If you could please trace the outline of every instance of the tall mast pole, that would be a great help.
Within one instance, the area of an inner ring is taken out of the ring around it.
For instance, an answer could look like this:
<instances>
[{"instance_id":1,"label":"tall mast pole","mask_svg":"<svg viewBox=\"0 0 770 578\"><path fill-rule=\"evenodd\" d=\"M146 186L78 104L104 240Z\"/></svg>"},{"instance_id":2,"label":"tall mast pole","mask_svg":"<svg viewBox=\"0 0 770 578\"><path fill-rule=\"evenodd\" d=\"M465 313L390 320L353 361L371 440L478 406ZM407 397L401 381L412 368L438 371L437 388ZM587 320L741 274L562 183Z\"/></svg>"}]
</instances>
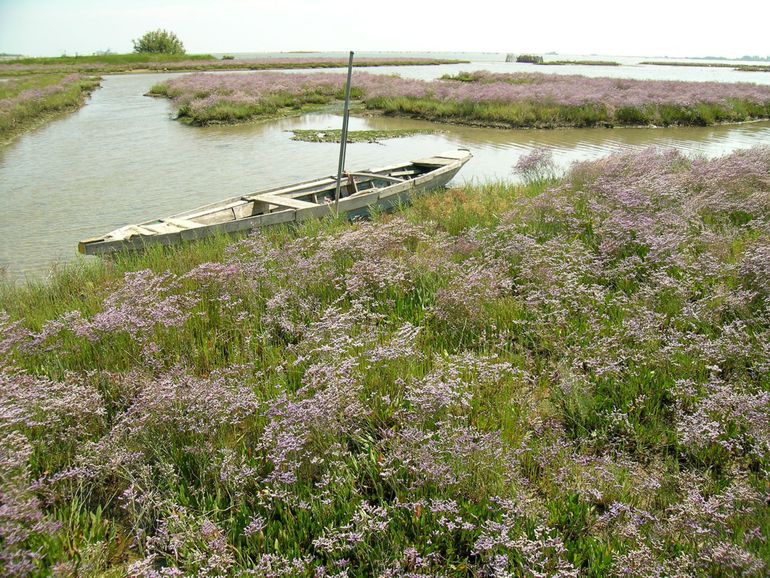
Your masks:
<instances>
[{"instance_id":1,"label":"tall mast pole","mask_svg":"<svg viewBox=\"0 0 770 578\"><path fill-rule=\"evenodd\" d=\"M335 194L335 215L338 215L338 206L340 195L342 174L344 170L349 116L349 109L351 86L352 68L354 52L350 50L349 58L343 116L343 123L341 137L341 141L337 179Z\"/></svg>"}]
</instances>

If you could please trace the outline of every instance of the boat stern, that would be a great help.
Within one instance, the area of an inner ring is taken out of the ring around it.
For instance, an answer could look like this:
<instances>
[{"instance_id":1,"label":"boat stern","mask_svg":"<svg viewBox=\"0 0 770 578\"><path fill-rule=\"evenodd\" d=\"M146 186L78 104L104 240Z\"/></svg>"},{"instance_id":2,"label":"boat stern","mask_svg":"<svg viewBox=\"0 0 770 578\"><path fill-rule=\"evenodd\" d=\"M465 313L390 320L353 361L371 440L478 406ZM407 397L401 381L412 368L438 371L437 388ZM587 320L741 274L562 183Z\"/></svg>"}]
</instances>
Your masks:
<instances>
[{"instance_id":1,"label":"boat stern","mask_svg":"<svg viewBox=\"0 0 770 578\"><path fill-rule=\"evenodd\" d=\"M457 149L455 150L447 151L433 156L417 159L412 161L413 164L418 165L443 166L458 164L458 170L473 157L469 149Z\"/></svg>"},{"instance_id":2,"label":"boat stern","mask_svg":"<svg viewBox=\"0 0 770 578\"><path fill-rule=\"evenodd\" d=\"M96 245L104 240L103 237L93 237L91 238L85 239L78 242L78 252L85 255L89 255L99 253L95 249Z\"/></svg>"}]
</instances>

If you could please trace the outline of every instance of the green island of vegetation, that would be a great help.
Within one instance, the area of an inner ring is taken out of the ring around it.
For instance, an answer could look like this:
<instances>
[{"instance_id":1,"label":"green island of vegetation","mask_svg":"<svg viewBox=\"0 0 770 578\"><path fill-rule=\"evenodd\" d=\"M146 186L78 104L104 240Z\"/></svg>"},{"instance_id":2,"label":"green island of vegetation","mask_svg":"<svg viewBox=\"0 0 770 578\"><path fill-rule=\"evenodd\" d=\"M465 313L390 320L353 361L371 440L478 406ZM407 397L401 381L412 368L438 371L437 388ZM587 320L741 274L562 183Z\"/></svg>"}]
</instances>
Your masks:
<instances>
[{"instance_id":1,"label":"green island of vegetation","mask_svg":"<svg viewBox=\"0 0 770 578\"><path fill-rule=\"evenodd\" d=\"M770 149L758 147L708 161L649 149L576 165L563 177L555 177L548 156L537 150L516 163L525 184L488 183L429 194L393 215L375 214L369 223L327 219L267 229L245 239L216 238L62 268L43 283L0 286L1 523L0 566L4 575L115 576L327 576L341 568L352 578L376 576L675 576L766 577L770 555L767 471L770 466L768 368L770 274L768 245Z\"/></svg>"},{"instance_id":2,"label":"green island of vegetation","mask_svg":"<svg viewBox=\"0 0 770 578\"><path fill-rule=\"evenodd\" d=\"M347 143L376 143L382 140L407 137L423 134L434 134L439 131L435 129L393 129L389 130L371 130L349 131L347 135ZM341 143L341 129L309 130L291 129L293 135L292 140L317 143Z\"/></svg>"},{"instance_id":3,"label":"green island of vegetation","mask_svg":"<svg viewBox=\"0 0 770 578\"><path fill-rule=\"evenodd\" d=\"M425 81L373 74L356 74L351 95L366 110L439 122L506 128L525 128L708 125L770 118L770 88L742 83L695 83L584 77L534 73L498 74L486 72L461 72L435 81ZM239 122L285 114L299 114L314 107L329 106L343 97L344 75L273 73L256 77L237 75L191 75L155 85L149 94L174 99L178 120L197 125L227 122Z\"/></svg>"},{"instance_id":4,"label":"green island of vegetation","mask_svg":"<svg viewBox=\"0 0 770 578\"><path fill-rule=\"evenodd\" d=\"M60 115L77 109L83 105L88 95L100 85L100 78L75 74L46 74L10 79L0 83L0 143L8 142L23 132L39 126Z\"/></svg>"},{"instance_id":5,"label":"green island of vegetation","mask_svg":"<svg viewBox=\"0 0 770 578\"><path fill-rule=\"evenodd\" d=\"M770 72L770 65L746 64L717 63L711 62L688 62L676 61L672 62L660 61L644 61L639 64L662 66L693 67L718 68L729 68L737 71L752 72Z\"/></svg>"},{"instance_id":6,"label":"green island of vegetation","mask_svg":"<svg viewBox=\"0 0 770 578\"><path fill-rule=\"evenodd\" d=\"M574 65L597 66L620 66L620 63L616 61L590 60L556 60L548 61L544 60L543 62L535 63L541 65Z\"/></svg>"},{"instance_id":7,"label":"green island of vegetation","mask_svg":"<svg viewBox=\"0 0 770 578\"><path fill-rule=\"evenodd\" d=\"M521 54L516 57L515 62L519 63L543 64L544 60L543 56L530 54Z\"/></svg>"},{"instance_id":8,"label":"green island of vegetation","mask_svg":"<svg viewBox=\"0 0 770 578\"><path fill-rule=\"evenodd\" d=\"M0 60L0 77L35 74L62 73L91 73L110 74L155 71L161 72L170 71L180 72L214 70L269 70L315 68L333 68L347 66L347 60L336 58L279 58L237 59L231 56L219 59L207 54L129 53L131 54L109 54L74 56L19 58ZM452 59L412 58L361 58L353 62L355 67L400 66L423 66L465 63L469 61Z\"/></svg>"},{"instance_id":9,"label":"green island of vegetation","mask_svg":"<svg viewBox=\"0 0 770 578\"><path fill-rule=\"evenodd\" d=\"M526 63L538 65L581 65L604 66L618 66L621 64L614 61L592 60L553 60L549 61L545 60L543 56L530 54L520 54L514 58L510 53L506 58L506 62Z\"/></svg>"},{"instance_id":10,"label":"green island of vegetation","mask_svg":"<svg viewBox=\"0 0 770 578\"><path fill-rule=\"evenodd\" d=\"M740 65L735 69L739 71L750 72L770 72L770 65Z\"/></svg>"}]
</instances>

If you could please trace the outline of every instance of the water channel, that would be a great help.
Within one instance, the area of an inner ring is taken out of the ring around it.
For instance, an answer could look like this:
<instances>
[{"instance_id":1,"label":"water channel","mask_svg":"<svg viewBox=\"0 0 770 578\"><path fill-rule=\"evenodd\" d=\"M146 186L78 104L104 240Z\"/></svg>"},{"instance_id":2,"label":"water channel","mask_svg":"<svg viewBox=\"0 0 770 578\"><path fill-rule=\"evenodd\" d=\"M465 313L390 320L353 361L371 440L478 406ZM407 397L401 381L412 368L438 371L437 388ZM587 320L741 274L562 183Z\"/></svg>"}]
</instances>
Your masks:
<instances>
[{"instance_id":1,"label":"water channel","mask_svg":"<svg viewBox=\"0 0 770 578\"><path fill-rule=\"evenodd\" d=\"M170 214L230 196L245 194L267 187L331 174L336 170L338 145L292 141L291 129L328 129L341 127L340 114L309 114L299 117L234 126L190 127L174 121L170 102L143 96L153 84L169 77L169 73L106 76L85 108L25 135L0 150L0 267L10 279L42 278L54 263L75 260L78 240L133 222ZM470 148L475 157L461 172L456 182L509 178L516 159L536 147L550 148L561 167L577 160L596 158L618 150L651 146L675 147L690 154L714 156L740 148L770 144L770 122L701 128L521 130L482 129L384 117L353 117L350 130L376 129L439 128L439 133L348 146L347 168L366 169L459 147ZM770 83L770 74L737 73L723 69L681 69L642 67L656 78L678 73L689 80L696 70L702 71L701 80L733 80L734 75L745 81ZM483 68L500 71L506 63L480 61L467 65L371 69L376 73L396 73L411 77L432 78L450 72ZM609 67L538 67L585 75L587 68L594 75L615 75L622 72ZM524 65L508 65L507 72Z\"/></svg>"}]
</instances>

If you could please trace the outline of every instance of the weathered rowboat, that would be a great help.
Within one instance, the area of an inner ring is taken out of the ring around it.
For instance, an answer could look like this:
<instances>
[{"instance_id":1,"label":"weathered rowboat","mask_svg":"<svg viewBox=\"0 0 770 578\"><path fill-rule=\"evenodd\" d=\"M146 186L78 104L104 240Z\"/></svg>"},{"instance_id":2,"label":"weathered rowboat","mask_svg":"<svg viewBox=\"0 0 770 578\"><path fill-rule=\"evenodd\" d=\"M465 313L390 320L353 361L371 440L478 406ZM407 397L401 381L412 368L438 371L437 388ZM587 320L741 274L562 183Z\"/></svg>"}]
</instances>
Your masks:
<instances>
[{"instance_id":1,"label":"weathered rowboat","mask_svg":"<svg viewBox=\"0 0 770 578\"><path fill-rule=\"evenodd\" d=\"M334 213L337 177L331 176L232 198L168 217L122 227L99 237L90 238L79 242L79 252L86 254L102 254L128 249L140 249L152 244L167 245L204 238L212 235L237 233L266 226L318 218ZM338 207L339 213L352 217L366 214L373 205L385 211L408 200L412 195L446 185L472 156L468 150L460 149L405 163L362 171L346 173L342 183Z\"/></svg>"}]
</instances>

